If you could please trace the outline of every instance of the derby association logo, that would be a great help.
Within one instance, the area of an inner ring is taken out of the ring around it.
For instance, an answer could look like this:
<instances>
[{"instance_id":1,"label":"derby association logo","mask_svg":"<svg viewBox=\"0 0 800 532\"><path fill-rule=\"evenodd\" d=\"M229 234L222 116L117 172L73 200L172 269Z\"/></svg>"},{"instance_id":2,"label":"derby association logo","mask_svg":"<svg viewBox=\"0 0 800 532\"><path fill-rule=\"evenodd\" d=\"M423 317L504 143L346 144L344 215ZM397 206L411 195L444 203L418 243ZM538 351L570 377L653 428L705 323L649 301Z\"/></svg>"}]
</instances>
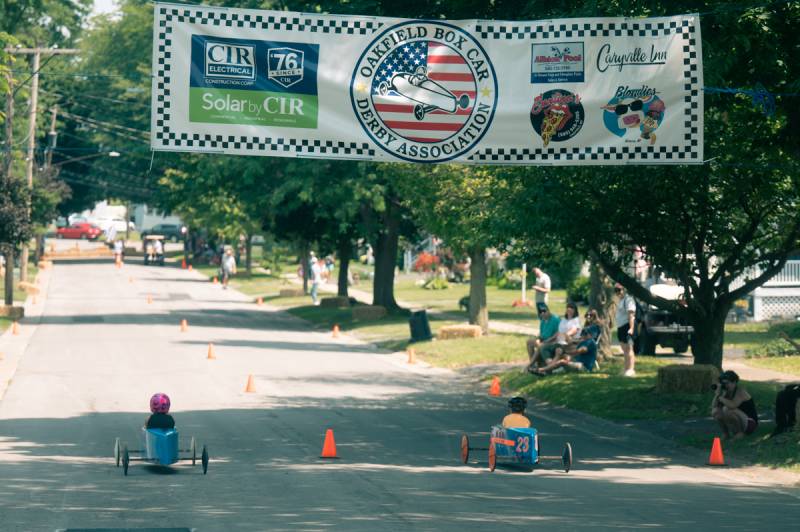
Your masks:
<instances>
[{"instance_id":1,"label":"derby association logo","mask_svg":"<svg viewBox=\"0 0 800 532\"><path fill-rule=\"evenodd\" d=\"M411 21L393 26L374 39L357 62L351 81L351 98L354 111L364 130L382 149L403 160L414 162L441 162L456 158L467 152L479 142L491 124L497 101L497 83L493 66L480 44L464 30L446 23Z\"/></svg>"}]
</instances>

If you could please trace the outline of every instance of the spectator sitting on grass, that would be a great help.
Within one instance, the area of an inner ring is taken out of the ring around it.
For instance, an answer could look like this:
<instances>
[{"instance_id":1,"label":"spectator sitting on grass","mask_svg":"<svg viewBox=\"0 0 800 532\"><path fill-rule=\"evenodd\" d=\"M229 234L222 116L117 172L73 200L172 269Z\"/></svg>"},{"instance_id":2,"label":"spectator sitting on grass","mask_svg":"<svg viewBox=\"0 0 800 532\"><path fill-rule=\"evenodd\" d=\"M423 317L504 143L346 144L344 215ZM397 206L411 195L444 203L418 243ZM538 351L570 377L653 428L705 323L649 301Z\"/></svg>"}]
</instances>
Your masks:
<instances>
[{"instance_id":1,"label":"spectator sitting on grass","mask_svg":"<svg viewBox=\"0 0 800 532\"><path fill-rule=\"evenodd\" d=\"M536 303L537 310L540 322L539 333L538 337L530 338L527 342L527 349L530 362L528 366L529 371L546 362L542 357L541 348L546 345L555 344L558 334L560 319L552 314L545 303Z\"/></svg>"},{"instance_id":2,"label":"spectator sitting on grass","mask_svg":"<svg viewBox=\"0 0 800 532\"><path fill-rule=\"evenodd\" d=\"M558 328L558 335L555 343L544 345L541 349L541 356L545 361L555 357L556 349L560 347L569 351L573 350L568 348L570 343L575 341L579 338L581 327L577 305L572 302L568 302L566 308L564 318L560 320Z\"/></svg>"},{"instance_id":3,"label":"spectator sitting on grass","mask_svg":"<svg viewBox=\"0 0 800 532\"><path fill-rule=\"evenodd\" d=\"M563 367L577 371L593 371L597 356L597 345L591 334L591 330L587 329L583 329L580 334L580 340L573 354L568 353L563 346L558 346L553 360L545 366L532 372L540 376L548 374L557 368Z\"/></svg>"},{"instance_id":4,"label":"spectator sitting on grass","mask_svg":"<svg viewBox=\"0 0 800 532\"><path fill-rule=\"evenodd\" d=\"M717 420L722 429L724 438L739 439L754 432L758 425L758 417L754 400L744 388L739 386L739 377L735 372L728 370L719 375L719 381L712 404L712 417Z\"/></svg>"}]
</instances>

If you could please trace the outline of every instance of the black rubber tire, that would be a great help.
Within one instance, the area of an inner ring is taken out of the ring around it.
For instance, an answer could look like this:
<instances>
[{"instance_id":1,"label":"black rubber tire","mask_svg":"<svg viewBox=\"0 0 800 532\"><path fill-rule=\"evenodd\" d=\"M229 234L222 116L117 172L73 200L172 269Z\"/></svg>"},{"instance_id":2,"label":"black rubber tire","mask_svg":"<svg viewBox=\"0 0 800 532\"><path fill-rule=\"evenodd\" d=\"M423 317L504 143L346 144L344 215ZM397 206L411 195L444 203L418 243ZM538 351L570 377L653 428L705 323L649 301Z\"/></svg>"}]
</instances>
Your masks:
<instances>
[{"instance_id":1,"label":"black rubber tire","mask_svg":"<svg viewBox=\"0 0 800 532\"><path fill-rule=\"evenodd\" d=\"M469 439L467 435L463 433L461 440L461 459L462 463L467 464L469 457Z\"/></svg>"},{"instance_id":2,"label":"black rubber tire","mask_svg":"<svg viewBox=\"0 0 800 532\"><path fill-rule=\"evenodd\" d=\"M206 445L203 446L203 447L201 459L202 463L203 471L204 476L207 472L209 461L209 456L208 451Z\"/></svg>"},{"instance_id":3,"label":"black rubber tire","mask_svg":"<svg viewBox=\"0 0 800 532\"><path fill-rule=\"evenodd\" d=\"M122 460L123 472L124 476L128 476L128 471L130 460L129 452L126 445L125 447L124 445L122 456Z\"/></svg>"},{"instance_id":4,"label":"black rubber tire","mask_svg":"<svg viewBox=\"0 0 800 532\"><path fill-rule=\"evenodd\" d=\"M490 472L494 472L496 467L496 447L494 442L491 442L489 447L488 454L488 463Z\"/></svg>"},{"instance_id":5,"label":"black rubber tire","mask_svg":"<svg viewBox=\"0 0 800 532\"><path fill-rule=\"evenodd\" d=\"M570 471L573 461L573 456L571 444L567 441L565 444L564 450L562 453L562 464L566 473Z\"/></svg>"},{"instance_id":6,"label":"black rubber tire","mask_svg":"<svg viewBox=\"0 0 800 532\"><path fill-rule=\"evenodd\" d=\"M425 111L423 106L418 104L414 108L414 115L416 119L420 121L424 119L425 115Z\"/></svg>"},{"instance_id":7,"label":"black rubber tire","mask_svg":"<svg viewBox=\"0 0 800 532\"><path fill-rule=\"evenodd\" d=\"M644 329L643 329L640 335L639 342L640 348L638 354L644 355L655 356L656 347L655 338Z\"/></svg>"},{"instance_id":8,"label":"black rubber tire","mask_svg":"<svg viewBox=\"0 0 800 532\"><path fill-rule=\"evenodd\" d=\"M116 437L114 447L114 455L115 459L116 467L120 466L121 453L120 452L120 439Z\"/></svg>"},{"instance_id":9,"label":"black rubber tire","mask_svg":"<svg viewBox=\"0 0 800 532\"><path fill-rule=\"evenodd\" d=\"M88 238L86 234L81 234L80 239L83 240L87 240Z\"/></svg>"},{"instance_id":10,"label":"black rubber tire","mask_svg":"<svg viewBox=\"0 0 800 532\"><path fill-rule=\"evenodd\" d=\"M687 342L683 343L678 343L675 347L674 345L673 350L675 354L683 354L687 352L689 348L689 344L690 343Z\"/></svg>"},{"instance_id":11,"label":"black rubber tire","mask_svg":"<svg viewBox=\"0 0 800 532\"><path fill-rule=\"evenodd\" d=\"M192 465L195 466L196 464L196 442L195 437L192 437L190 443L190 450L192 462Z\"/></svg>"},{"instance_id":12,"label":"black rubber tire","mask_svg":"<svg viewBox=\"0 0 800 532\"><path fill-rule=\"evenodd\" d=\"M58 233L56 235L56 239L60 239L59 240L64 238L62 234Z\"/></svg>"}]
</instances>

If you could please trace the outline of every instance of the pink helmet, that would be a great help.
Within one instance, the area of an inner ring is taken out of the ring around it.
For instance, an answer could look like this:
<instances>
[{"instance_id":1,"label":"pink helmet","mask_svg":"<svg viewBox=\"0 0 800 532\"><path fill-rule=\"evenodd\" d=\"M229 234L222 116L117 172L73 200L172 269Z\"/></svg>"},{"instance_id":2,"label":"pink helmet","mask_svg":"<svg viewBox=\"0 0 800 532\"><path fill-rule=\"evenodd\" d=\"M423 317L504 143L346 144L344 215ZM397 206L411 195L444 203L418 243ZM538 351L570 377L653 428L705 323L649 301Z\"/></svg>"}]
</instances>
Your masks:
<instances>
[{"instance_id":1,"label":"pink helmet","mask_svg":"<svg viewBox=\"0 0 800 532\"><path fill-rule=\"evenodd\" d=\"M156 393L151 397L150 402L150 408L151 412L156 413L168 413L171 405L169 397L163 393Z\"/></svg>"}]
</instances>

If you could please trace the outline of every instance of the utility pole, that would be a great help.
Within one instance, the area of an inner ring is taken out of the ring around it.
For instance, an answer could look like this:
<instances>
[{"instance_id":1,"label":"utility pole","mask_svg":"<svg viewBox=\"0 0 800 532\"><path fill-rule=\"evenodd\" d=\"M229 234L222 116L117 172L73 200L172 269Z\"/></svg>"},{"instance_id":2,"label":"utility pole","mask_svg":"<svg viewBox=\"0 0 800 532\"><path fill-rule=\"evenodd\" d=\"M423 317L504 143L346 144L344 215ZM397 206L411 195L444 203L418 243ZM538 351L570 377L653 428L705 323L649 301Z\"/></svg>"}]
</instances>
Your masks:
<instances>
[{"instance_id":1,"label":"utility pole","mask_svg":"<svg viewBox=\"0 0 800 532\"><path fill-rule=\"evenodd\" d=\"M3 164L3 179L10 180L11 176L11 161L13 141L13 129L12 125L14 112L13 84L13 79L10 70L7 74L7 81L8 91L6 100L5 133L5 140ZM7 245L4 250L0 248L0 252L4 252L5 262L4 289L4 304L9 307L13 306L13 292L14 284L13 280L14 264L14 249L13 245Z\"/></svg>"},{"instance_id":2,"label":"utility pole","mask_svg":"<svg viewBox=\"0 0 800 532\"><path fill-rule=\"evenodd\" d=\"M38 99L39 73L42 55L74 55L79 53L79 49L38 48L6 48L7 53L19 55L32 55L31 95L30 99L26 175L29 188L33 189L33 172L36 138L36 119ZM27 271L29 254L28 243L22 245L20 260L20 281L27 281ZM9 151L9 158L12 156Z\"/></svg>"}]
</instances>

